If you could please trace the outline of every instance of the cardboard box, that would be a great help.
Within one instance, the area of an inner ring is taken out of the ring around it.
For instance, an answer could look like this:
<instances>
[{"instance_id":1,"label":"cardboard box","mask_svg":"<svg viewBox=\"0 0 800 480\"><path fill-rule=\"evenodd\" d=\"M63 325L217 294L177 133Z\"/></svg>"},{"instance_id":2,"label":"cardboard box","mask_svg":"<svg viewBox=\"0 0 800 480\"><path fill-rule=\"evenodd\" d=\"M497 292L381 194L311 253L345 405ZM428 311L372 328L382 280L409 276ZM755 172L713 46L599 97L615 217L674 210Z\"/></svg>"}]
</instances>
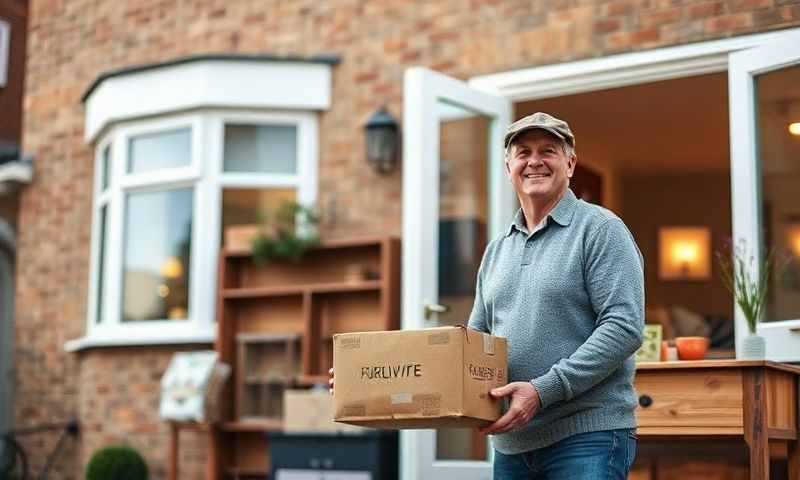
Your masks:
<instances>
[{"instance_id":1,"label":"cardboard box","mask_svg":"<svg viewBox=\"0 0 800 480\"><path fill-rule=\"evenodd\" d=\"M283 428L285 432L301 433L334 432L350 432L363 431L360 427L333 422L333 410L332 397L327 388L319 390L315 389L305 390L285 390L284 395L284 409Z\"/></svg>"},{"instance_id":2,"label":"cardboard box","mask_svg":"<svg viewBox=\"0 0 800 480\"><path fill-rule=\"evenodd\" d=\"M249 251L251 248L252 240L262 231L262 227L259 225L243 224L245 225L231 225L224 228L224 247L229 250L242 250Z\"/></svg>"},{"instance_id":3,"label":"cardboard box","mask_svg":"<svg viewBox=\"0 0 800 480\"><path fill-rule=\"evenodd\" d=\"M501 416L501 402L491 398L488 392L493 388L507 384L507 340L458 326L418 330L334 334L334 361L335 377L334 402L334 421L370 427L395 429L412 428L441 428L486 426Z\"/></svg>"}]
</instances>

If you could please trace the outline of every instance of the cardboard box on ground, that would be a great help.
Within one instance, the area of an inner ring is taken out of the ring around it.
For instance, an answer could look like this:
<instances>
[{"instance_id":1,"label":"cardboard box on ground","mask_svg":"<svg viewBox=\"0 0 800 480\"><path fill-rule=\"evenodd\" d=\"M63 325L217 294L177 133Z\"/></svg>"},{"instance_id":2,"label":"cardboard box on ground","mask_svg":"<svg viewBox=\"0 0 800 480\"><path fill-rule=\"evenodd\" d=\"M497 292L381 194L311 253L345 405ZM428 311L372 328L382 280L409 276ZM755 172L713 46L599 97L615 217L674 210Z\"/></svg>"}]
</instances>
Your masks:
<instances>
[{"instance_id":1,"label":"cardboard box on ground","mask_svg":"<svg viewBox=\"0 0 800 480\"><path fill-rule=\"evenodd\" d=\"M507 344L505 339L474 331L462 326L417 330L406 330L375 332L346 333L334 335L334 353L335 385L333 401L335 421L356 425L388 429L421 428L472 427L488 425L501 416L501 402L490 397L490 389L507 384Z\"/></svg>"},{"instance_id":2,"label":"cardboard box on ground","mask_svg":"<svg viewBox=\"0 0 800 480\"><path fill-rule=\"evenodd\" d=\"M284 413L283 428L285 432L298 433L335 432L361 432L362 428L355 426L333 422L333 408L332 397L327 388L313 388L306 390L285 390L284 395Z\"/></svg>"}]
</instances>

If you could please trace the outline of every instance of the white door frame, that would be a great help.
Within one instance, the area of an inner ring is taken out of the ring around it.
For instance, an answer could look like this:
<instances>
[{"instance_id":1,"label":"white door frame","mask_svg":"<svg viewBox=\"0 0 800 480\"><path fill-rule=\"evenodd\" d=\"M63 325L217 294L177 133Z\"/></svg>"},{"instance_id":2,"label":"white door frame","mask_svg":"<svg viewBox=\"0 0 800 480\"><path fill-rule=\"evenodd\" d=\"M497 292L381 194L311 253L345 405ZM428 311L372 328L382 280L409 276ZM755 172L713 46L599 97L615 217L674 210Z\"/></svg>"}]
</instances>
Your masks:
<instances>
[{"instance_id":1,"label":"white door frame","mask_svg":"<svg viewBox=\"0 0 800 480\"><path fill-rule=\"evenodd\" d=\"M439 127L441 102L448 102L493 118L489 130L488 166L489 237L496 236L512 217L514 197L512 189L503 172L503 135L512 115L511 102L503 97L480 92L457 80L425 68L413 67L406 70L404 78L404 116L403 161L404 179L403 184L402 329L424 329L423 308L424 303L438 303L438 265L437 261L439 212ZM411 430L401 432L401 479L410 480L457 476L462 480L488 479L491 471L486 461L445 461L436 459L436 430Z\"/></svg>"},{"instance_id":2,"label":"white door frame","mask_svg":"<svg viewBox=\"0 0 800 480\"><path fill-rule=\"evenodd\" d=\"M739 193L732 198L732 210L744 214L733 217L733 239L745 239L747 246L759 259L764 247L761 243L760 227L761 223L761 180L758 166L757 135L754 76L791 65L800 65L800 31L784 32L780 41L766 46L732 54L730 62L729 91L731 132L732 190ZM757 333L765 338L767 343L766 356L769 360L800 362L797 334L790 333L800 328L800 319L758 323ZM742 352L742 342L748 331L745 318L737 307L735 316L736 352ZM758 276L759 261L754 263L754 275Z\"/></svg>"},{"instance_id":3,"label":"white door frame","mask_svg":"<svg viewBox=\"0 0 800 480\"><path fill-rule=\"evenodd\" d=\"M717 72L728 71L729 54L736 51L752 48L775 42L793 32L800 32L800 27L778 31L733 37L728 39L705 41L687 45L660 48L646 51L606 56L591 59L523 69L473 77L468 81L469 85L483 91L506 97L515 102L567 95Z\"/></svg>"}]
</instances>

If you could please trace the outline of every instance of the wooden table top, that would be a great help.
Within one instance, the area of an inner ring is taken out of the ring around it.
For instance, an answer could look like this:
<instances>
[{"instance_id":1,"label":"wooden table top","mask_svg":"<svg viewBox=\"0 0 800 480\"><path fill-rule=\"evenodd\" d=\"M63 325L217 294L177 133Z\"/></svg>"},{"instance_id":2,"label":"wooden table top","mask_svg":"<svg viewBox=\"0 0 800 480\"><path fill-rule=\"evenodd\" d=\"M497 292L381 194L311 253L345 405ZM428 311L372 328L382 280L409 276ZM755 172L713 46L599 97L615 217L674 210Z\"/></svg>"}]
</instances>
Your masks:
<instances>
[{"instance_id":1,"label":"wooden table top","mask_svg":"<svg viewBox=\"0 0 800 480\"><path fill-rule=\"evenodd\" d=\"M636 364L637 370L659 370L709 368L728 368L751 367L763 367L776 369L793 373L800 375L800 365L795 365L765 360L720 360L679 361L649 362L640 362Z\"/></svg>"}]
</instances>

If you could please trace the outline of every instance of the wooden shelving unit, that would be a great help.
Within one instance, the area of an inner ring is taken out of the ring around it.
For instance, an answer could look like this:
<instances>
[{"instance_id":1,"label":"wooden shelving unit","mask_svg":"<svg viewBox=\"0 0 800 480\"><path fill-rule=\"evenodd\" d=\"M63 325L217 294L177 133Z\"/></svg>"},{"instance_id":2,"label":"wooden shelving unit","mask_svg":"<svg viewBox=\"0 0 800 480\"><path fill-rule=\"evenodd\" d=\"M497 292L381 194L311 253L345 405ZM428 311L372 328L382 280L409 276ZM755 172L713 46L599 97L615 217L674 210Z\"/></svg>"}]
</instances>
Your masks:
<instances>
[{"instance_id":1,"label":"wooden shelving unit","mask_svg":"<svg viewBox=\"0 0 800 480\"><path fill-rule=\"evenodd\" d=\"M216 472L216 478L267 478L269 467L267 432L282 431L282 420L277 418L239 419L242 409L241 386L247 384L248 374L243 371L242 340L274 337L299 338L299 373L286 382L287 386L327 385L327 371L332 365L332 335L352 331L394 330L399 328L400 314L400 241L391 237L363 237L324 242L308 251L299 263L275 262L262 267L256 266L249 251L223 251L219 264L217 311L218 334L215 346L221 360L232 366L232 375L223 393L222 422L215 426L209 446L209 472Z\"/></svg>"}]
</instances>

